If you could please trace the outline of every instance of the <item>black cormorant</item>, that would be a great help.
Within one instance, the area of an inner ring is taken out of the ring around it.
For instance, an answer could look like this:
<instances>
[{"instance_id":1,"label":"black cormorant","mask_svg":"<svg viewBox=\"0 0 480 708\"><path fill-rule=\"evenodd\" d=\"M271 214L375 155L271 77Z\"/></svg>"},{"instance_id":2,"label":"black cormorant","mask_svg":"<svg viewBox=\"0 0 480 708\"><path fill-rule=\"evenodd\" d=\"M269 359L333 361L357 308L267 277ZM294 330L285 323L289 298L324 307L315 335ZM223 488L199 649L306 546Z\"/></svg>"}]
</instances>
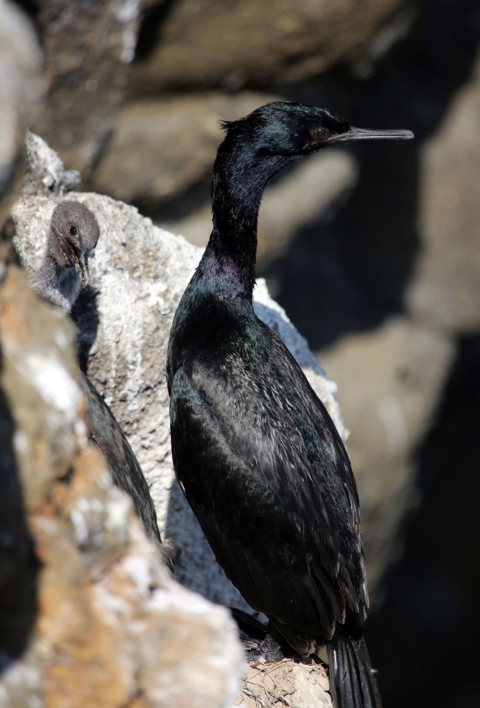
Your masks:
<instances>
[{"instance_id":1,"label":"black cormorant","mask_svg":"<svg viewBox=\"0 0 480 708\"><path fill-rule=\"evenodd\" d=\"M88 258L90 252L95 248L100 234L97 221L91 210L82 203L66 199L56 206L52 216L45 254L40 268L31 278L32 288L45 300L67 312L71 309L82 287L86 287L89 281ZM86 400L86 411L85 416L90 438L103 453L115 484L129 494L150 538L161 544L155 508L147 483L140 466L124 434L110 409L82 371L78 382ZM167 564L172 564L162 545L162 551Z\"/></svg>"},{"instance_id":2,"label":"black cormorant","mask_svg":"<svg viewBox=\"0 0 480 708\"><path fill-rule=\"evenodd\" d=\"M280 101L263 106L241 120L225 123L226 136L218 150L214 168L212 190L213 230L203 257L184 294L175 315L169 343L167 373L170 396L172 454L176 475L220 565L253 609L267 614L271 628L304 657L326 643L329 657L331 691L335 705L340 708L378 708L382 703L362 633L368 605L357 491L347 452L332 420L300 368L277 335L256 317L252 306L257 242L257 218L264 187L270 178L289 163L340 141L375 138L404 139L414 136L408 131L373 131L354 128L323 109Z\"/></svg>"}]
</instances>

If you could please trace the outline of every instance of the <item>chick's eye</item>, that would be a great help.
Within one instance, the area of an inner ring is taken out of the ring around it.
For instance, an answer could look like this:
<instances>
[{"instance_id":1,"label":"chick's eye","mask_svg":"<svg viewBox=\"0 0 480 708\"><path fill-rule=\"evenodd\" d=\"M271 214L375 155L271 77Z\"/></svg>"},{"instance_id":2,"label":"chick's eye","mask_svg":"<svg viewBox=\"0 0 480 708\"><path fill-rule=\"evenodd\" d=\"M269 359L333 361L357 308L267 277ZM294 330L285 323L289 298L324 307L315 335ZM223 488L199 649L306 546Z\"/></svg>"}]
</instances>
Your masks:
<instances>
[{"instance_id":1,"label":"chick's eye","mask_svg":"<svg viewBox=\"0 0 480 708\"><path fill-rule=\"evenodd\" d=\"M325 128L319 128L314 131L315 138L316 137L320 139L324 139L329 135L329 131Z\"/></svg>"},{"instance_id":2,"label":"chick's eye","mask_svg":"<svg viewBox=\"0 0 480 708\"><path fill-rule=\"evenodd\" d=\"M72 236L76 236L78 232L78 227L71 225L69 231Z\"/></svg>"}]
</instances>

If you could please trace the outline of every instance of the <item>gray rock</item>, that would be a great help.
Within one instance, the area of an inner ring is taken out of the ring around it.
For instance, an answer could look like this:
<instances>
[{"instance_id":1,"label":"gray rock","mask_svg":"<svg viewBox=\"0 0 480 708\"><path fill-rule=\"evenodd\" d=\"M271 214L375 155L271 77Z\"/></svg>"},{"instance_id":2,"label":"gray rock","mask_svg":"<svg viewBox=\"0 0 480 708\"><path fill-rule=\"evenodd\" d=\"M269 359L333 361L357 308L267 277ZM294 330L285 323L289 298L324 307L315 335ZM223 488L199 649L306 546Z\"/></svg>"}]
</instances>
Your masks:
<instances>
[{"instance_id":1,"label":"gray rock","mask_svg":"<svg viewBox=\"0 0 480 708\"><path fill-rule=\"evenodd\" d=\"M127 67L133 57L142 4L141 0L110 0L100 3L80 3L75 0L47 0L39 4L36 20L45 53L45 68L48 79L48 92L37 119L29 124L31 128L45 139L57 151L68 166L81 171L83 182L87 181L109 139L124 97Z\"/></svg>"},{"instance_id":2,"label":"gray rock","mask_svg":"<svg viewBox=\"0 0 480 708\"><path fill-rule=\"evenodd\" d=\"M330 695L326 692L329 688L329 683L325 669L321 664L314 664L298 663L291 660L285 660L281 662L264 664L258 661L247 663L246 672L246 680L241 694L234 704L243 708L257 708L261 706L268 706L285 705L297 708L331 708L332 704Z\"/></svg>"},{"instance_id":3,"label":"gray rock","mask_svg":"<svg viewBox=\"0 0 480 708\"><path fill-rule=\"evenodd\" d=\"M244 601L217 564L195 518L174 479L170 452L168 396L165 375L166 352L169 332L175 309L201 255L201 250L186 242L184 238L170 234L153 226L150 220L140 216L135 208L95 194L72 195L88 205L97 218L101 234L95 254L90 263L92 283L99 292L91 306L98 311L98 317L89 315L79 321L81 346L89 348L88 373L95 386L104 396L126 434L148 480L156 507L162 536L170 540L176 553L176 577L184 585L215 601L247 609ZM260 281L255 292L255 307L259 316L278 332L301 365L314 388L327 406L341 433L345 433L333 395L334 385L328 381L306 343L291 324L282 309L270 299L264 283ZM16 245L26 269L37 269L43 251L50 218L59 198L26 197L16 205L13 215L16 226Z\"/></svg>"},{"instance_id":4,"label":"gray rock","mask_svg":"<svg viewBox=\"0 0 480 708\"><path fill-rule=\"evenodd\" d=\"M226 3L221 0L179 0L172 4L159 25L156 44L147 58L132 65L129 86L131 95L152 94L167 89L201 89L221 85L233 89L246 85L264 85L269 81L284 82L297 81L324 71L336 62L354 59L375 35L380 27L400 5L400 0L366 0L360 5L352 0L345 0L341 3L277 0L274 5L250 0Z\"/></svg>"},{"instance_id":5,"label":"gray rock","mask_svg":"<svg viewBox=\"0 0 480 708\"><path fill-rule=\"evenodd\" d=\"M406 295L407 309L417 320L450 332L463 333L480 329L480 208L478 189L480 176L480 60L477 59L468 82L455 96L440 129L428 140L421 153L422 176L422 198L419 203L418 223L422 236L422 250Z\"/></svg>"},{"instance_id":6,"label":"gray rock","mask_svg":"<svg viewBox=\"0 0 480 708\"><path fill-rule=\"evenodd\" d=\"M23 153L24 134L29 121L35 117L45 86L43 74L43 57L35 31L28 16L15 4L9 0L0 0L0 192L0 232L2 232L2 242L0 246L0 260L6 260L10 246L8 227L11 207L21 190L25 168Z\"/></svg>"},{"instance_id":7,"label":"gray rock","mask_svg":"<svg viewBox=\"0 0 480 708\"><path fill-rule=\"evenodd\" d=\"M28 131L26 139L26 155L27 175L24 190L24 196L36 195L49 196L63 195L80 184L80 172L73 170L65 170L64 164L55 151L51 149L42 138Z\"/></svg>"},{"instance_id":8,"label":"gray rock","mask_svg":"<svg viewBox=\"0 0 480 708\"><path fill-rule=\"evenodd\" d=\"M24 131L28 120L34 115L44 88L44 82L41 75L42 55L33 27L28 17L13 3L8 0L1 0L0 5L0 103L1 107L0 116L0 194L6 186L12 174L17 152L22 144Z\"/></svg>"},{"instance_id":9,"label":"gray rock","mask_svg":"<svg viewBox=\"0 0 480 708\"><path fill-rule=\"evenodd\" d=\"M39 300L29 288L24 272L11 265L0 285L0 332L2 344L2 366L0 374L0 473L2 484L0 511L0 707L5 708L37 707L60 704L69 708L117 708L135 704L141 695L142 705L185 708L230 708L238 693L243 669L243 654L230 613L181 587L169 577L157 548L146 537L129 497L114 486L99 450L88 442L74 351L74 329L67 317Z\"/></svg>"}]
</instances>

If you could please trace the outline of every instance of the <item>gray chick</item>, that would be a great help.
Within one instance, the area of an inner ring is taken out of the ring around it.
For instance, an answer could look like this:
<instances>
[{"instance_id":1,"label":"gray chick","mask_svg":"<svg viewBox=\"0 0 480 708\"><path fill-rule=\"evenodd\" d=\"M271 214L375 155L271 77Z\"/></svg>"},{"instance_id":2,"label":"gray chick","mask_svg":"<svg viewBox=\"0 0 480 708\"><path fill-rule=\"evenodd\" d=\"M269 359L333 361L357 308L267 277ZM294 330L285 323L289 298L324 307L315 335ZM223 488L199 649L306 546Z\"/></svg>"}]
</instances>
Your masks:
<instances>
[{"instance_id":1,"label":"gray chick","mask_svg":"<svg viewBox=\"0 0 480 708\"><path fill-rule=\"evenodd\" d=\"M96 218L90 210L80 202L65 200L58 205L53 212L45 256L39 269L30 279L32 287L41 298L69 313L83 287L89 284L88 256L97 244L100 232ZM90 438L103 453L115 484L131 496L138 516L142 519L148 536L159 544L166 562L171 568L171 560L167 553L158 529L156 513L147 483L140 466L124 434L110 409L88 378L80 371L80 387L87 401L85 416Z\"/></svg>"},{"instance_id":2,"label":"gray chick","mask_svg":"<svg viewBox=\"0 0 480 708\"><path fill-rule=\"evenodd\" d=\"M81 289L87 286L89 282L88 256L97 244L100 233L98 223L93 213L82 203L67 199L56 206L52 216L45 255L41 266L31 279L31 286L38 295L66 312L70 311Z\"/></svg>"}]
</instances>

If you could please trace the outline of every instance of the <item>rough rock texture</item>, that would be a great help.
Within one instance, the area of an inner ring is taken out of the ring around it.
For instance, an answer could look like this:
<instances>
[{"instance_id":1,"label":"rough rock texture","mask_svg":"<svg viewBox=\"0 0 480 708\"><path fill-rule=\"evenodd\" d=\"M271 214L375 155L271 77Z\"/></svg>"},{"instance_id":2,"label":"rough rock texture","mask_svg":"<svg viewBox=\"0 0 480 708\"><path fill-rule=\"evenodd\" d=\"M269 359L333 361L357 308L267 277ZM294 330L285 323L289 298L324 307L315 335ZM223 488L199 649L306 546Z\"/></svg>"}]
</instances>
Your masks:
<instances>
[{"instance_id":1,"label":"rough rock texture","mask_svg":"<svg viewBox=\"0 0 480 708\"><path fill-rule=\"evenodd\" d=\"M21 167L21 153L27 121L35 114L44 86L41 73L42 63L42 54L33 28L28 18L18 7L8 0L1 0L0 5L0 177L0 196ZM0 201L0 230L9 212L9 207L14 197L7 193ZM18 192L19 183L13 191Z\"/></svg>"},{"instance_id":2,"label":"rough rock texture","mask_svg":"<svg viewBox=\"0 0 480 708\"><path fill-rule=\"evenodd\" d=\"M65 316L39 301L29 288L24 273L12 265L0 283L0 329L2 357L0 380L0 473L2 480L0 517L0 707L44 706L48 708L97 708L146 707L229 708L238 692L243 656L234 625L226 611L185 590L170 579L154 545L147 540L128 496L114 486L99 451L88 443L82 415L84 404L76 379L77 369L74 353L74 329Z\"/></svg>"},{"instance_id":3,"label":"rough rock texture","mask_svg":"<svg viewBox=\"0 0 480 708\"><path fill-rule=\"evenodd\" d=\"M129 86L130 93L158 92L163 89L194 88L222 85L232 88L254 83L263 83L269 80L292 81L321 72L336 62L349 60L356 55L382 24L400 4L400 0L366 0L360 4L350 0L323 0L319 3L308 0L277 0L273 9L271 3L260 3L255 0L238 0L226 3L222 0L176 0L154 17L147 18L150 40L156 29L151 24L157 21L157 35L152 49L147 58L132 65Z\"/></svg>"},{"instance_id":4,"label":"rough rock texture","mask_svg":"<svg viewBox=\"0 0 480 708\"><path fill-rule=\"evenodd\" d=\"M26 139L26 158L27 168L23 194L27 196L40 195L45 197L65 194L80 184L80 172L73 170L66 170L62 161L42 138L28 131Z\"/></svg>"},{"instance_id":5,"label":"rough rock texture","mask_svg":"<svg viewBox=\"0 0 480 708\"><path fill-rule=\"evenodd\" d=\"M315 663L297 663L287 659L274 663L265 663L261 661L254 661L247 664L245 681L242 691L234 705L244 708L258 708L266 706L276 707L287 706L298 708L331 708L332 704L330 696L325 692L329 690L329 681L323 666Z\"/></svg>"},{"instance_id":6,"label":"rough rock texture","mask_svg":"<svg viewBox=\"0 0 480 708\"><path fill-rule=\"evenodd\" d=\"M166 354L169 330L176 307L201 254L201 250L189 244L185 240L154 227L149 219L142 218L135 208L95 194L73 195L88 204L98 220L101 234L90 268L94 290L77 311L77 323L80 329L80 344L83 360L88 359L88 374L111 408L127 436L149 482L157 511L162 537L170 539L176 552L176 577L183 584L216 601L246 609L245 603L214 560L213 555L173 475L170 449L168 396L165 376ZM333 394L334 384L327 380L305 341L292 326L279 306L270 299L264 283L260 282L255 291L256 310L259 316L277 331L300 363L318 394L325 402L341 432L345 433ZM50 218L58 199L31 197L16 204L13 214L17 230L16 246L26 267L36 269L42 256Z\"/></svg>"},{"instance_id":7,"label":"rough rock texture","mask_svg":"<svg viewBox=\"0 0 480 708\"><path fill-rule=\"evenodd\" d=\"M58 151L69 167L81 171L83 181L87 181L108 140L124 96L127 65L133 59L142 0L110 0L101 3L58 0L49 0L40 4L36 18L43 42L48 90L41 112L32 128Z\"/></svg>"},{"instance_id":8,"label":"rough rock texture","mask_svg":"<svg viewBox=\"0 0 480 708\"><path fill-rule=\"evenodd\" d=\"M62 414L52 417L48 408L37 421L38 402L30 400L21 415L48 431L47 443L39 436L47 473L41 475L31 463L32 448L20 434L21 467L31 471L23 483L33 489L39 508L27 518L42 567L37 601L40 607L38 625L22 657L3 674L0 683L0 706L24 706L26 699L37 701L46 681L45 705L61 708L92 706L219 707L263 705L295 699L295 706L331 705L325 672L321 665L309 666L288 661L262 666L262 662L247 663L242 692L238 692L242 653L226 612L170 581L153 545L146 539L128 497L113 486L97 448L89 447L81 414L83 402L75 380L76 368L70 349L72 332L63 316L39 302L26 287L24 275L11 270L22 286L0 301L0 312L9 312L11 347L3 346L23 375L37 374L41 392L52 406L63 404ZM98 387L99 379L149 475L153 493L168 531L173 529L179 579L221 601L247 607L215 563L210 550L172 475L168 434L168 404L165 386L165 351L173 312L201 250L156 228L131 207L94 194L78 194L95 212L102 234L90 269L99 293L91 292L77 312L81 347L90 354L90 373ZM29 140L30 182L23 199L15 206L16 246L27 269L40 265L51 214L60 197L44 198L44 175L55 173L54 188L59 195L70 180L55 154L40 140ZM325 378L315 358L261 283L257 291L257 313L283 337L344 432L332 390L335 386ZM15 545L21 579L32 576L29 532L20 524ZM40 347L44 337L50 346L41 359L28 356L25 344L19 349L15 334L24 313L29 313L30 345ZM30 608L30 616L20 607L20 620L32 623L33 596L15 596ZM5 368L13 401L22 396L18 380ZM54 371L63 369L61 358L52 349L52 340L68 358L68 378ZM0 316L2 343L7 342L5 323ZM63 454L56 463L50 457L60 448ZM6 605L9 623L13 608ZM11 428L0 425L0 435ZM37 471L37 487L31 470ZM26 647L29 626L24 631Z\"/></svg>"}]
</instances>

